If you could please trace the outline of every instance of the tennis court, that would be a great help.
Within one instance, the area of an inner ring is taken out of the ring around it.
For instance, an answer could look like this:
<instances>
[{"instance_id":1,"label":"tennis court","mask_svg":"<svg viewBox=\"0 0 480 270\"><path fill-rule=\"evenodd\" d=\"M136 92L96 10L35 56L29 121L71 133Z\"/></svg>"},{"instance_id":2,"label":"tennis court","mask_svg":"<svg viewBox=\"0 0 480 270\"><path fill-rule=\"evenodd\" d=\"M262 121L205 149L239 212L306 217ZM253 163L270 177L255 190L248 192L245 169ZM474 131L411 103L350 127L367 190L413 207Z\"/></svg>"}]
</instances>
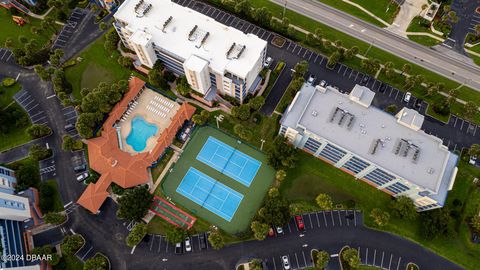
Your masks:
<instances>
[{"instance_id":1,"label":"tennis court","mask_svg":"<svg viewBox=\"0 0 480 270\"><path fill-rule=\"evenodd\" d=\"M203 146L201 150L197 156L197 160L202 162L222 173L230 177L248 187L249 187L252 181L255 177L258 171L261 166L261 162L249 156L218 140L211 136L210 136Z\"/></svg>"},{"instance_id":2,"label":"tennis court","mask_svg":"<svg viewBox=\"0 0 480 270\"><path fill-rule=\"evenodd\" d=\"M191 166L187 173L186 173L176 191L182 195L226 220L230 222L243 198L243 195L230 188L208 176Z\"/></svg>"}]
</instances>

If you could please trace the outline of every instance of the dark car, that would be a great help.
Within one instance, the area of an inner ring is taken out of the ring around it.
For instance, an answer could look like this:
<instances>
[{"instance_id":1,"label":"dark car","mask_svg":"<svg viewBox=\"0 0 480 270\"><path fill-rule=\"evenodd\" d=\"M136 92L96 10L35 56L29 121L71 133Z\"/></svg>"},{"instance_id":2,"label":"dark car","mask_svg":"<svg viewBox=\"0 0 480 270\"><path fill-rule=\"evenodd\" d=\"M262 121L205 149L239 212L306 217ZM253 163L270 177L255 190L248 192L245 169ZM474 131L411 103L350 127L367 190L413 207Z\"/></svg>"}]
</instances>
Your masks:
<instances>
[{"instance_id":1,"label":"dark car","mask_svg":"<svg viewBox=\"0 0 480 270\"><path fill-rule=\"evenodd\" d=\"M379 89L380 94L381 93L384 93L386 89L386 85L383 83L382 83Z\"/></svg>"},{"instance_id":2,"label":"dark car","mask_svg":"<svg viewBox=\"0 0 480 270\"><path fill-rule=\"evenodd\" d=\"M202 249L206 249L207 247L207 239L205 235L206 234L201 234L199 235L200 247Z\"/></svg>"},{"instance_id":3,"label":"dark car","mask_svg":"<svg viewBox=\"0 0 480 270\"><path fill-rule=\"evenodd\" d=\"M368 83L368 82L370 78L368 75L365 75L362 80L363 83Z\"/></svg>"},{"instance_id":4,"label":"dark car","mask_svg":"<svg viewBox=\"0 0 480 270\"><path fill-rule=\"evenodd\" d=\"M176 243L175 246L175 254L182 254L183 252L183 242L178 242L180 243Z\"/></svg>"},{"instance_id":5,"label":"dark car","mask_svg":"<svg viewBox=\"0 0 480 270\"><path fill-rule=\"evenodd\" d=\"M74 167L74 171L77 173L82 172L86 170L86 164L82 164L78 166L76 166Z\"/></svg>"}]
</instances>

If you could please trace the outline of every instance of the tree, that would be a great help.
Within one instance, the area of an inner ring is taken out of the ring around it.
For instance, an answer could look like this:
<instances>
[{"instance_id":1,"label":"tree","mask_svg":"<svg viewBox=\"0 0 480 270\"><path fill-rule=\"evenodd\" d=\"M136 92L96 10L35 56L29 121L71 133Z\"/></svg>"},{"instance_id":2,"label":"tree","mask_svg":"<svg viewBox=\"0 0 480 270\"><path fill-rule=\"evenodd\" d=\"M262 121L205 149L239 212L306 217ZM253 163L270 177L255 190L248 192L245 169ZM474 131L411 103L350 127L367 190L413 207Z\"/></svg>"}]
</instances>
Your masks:
<instances>
[{"instance_id":1,"label":"tree","mask_svg":"<svg viewBox=\"0 0 480 270\"><path fill-rule=\"evenodd\" d=\"M149 208L152 203L153 199L153 195L149 191L147 186L137 186L137 187L126 190L124 195L118 199L118 211L117 213L118 217L131 221L131 220L140 221L147 213Z\"/></svg>"},{"instance_id":2,"label":"tree","mask_svg":"<svg viewBox=\"0 0 480 270\"><path fill-rule=\"evenodd\" d=\"M17 183L15 187L16 191L21 191L26 189L30 187L38 187L38 186L40 182L40 177L38 168L36 164L32 163L28 162L30 163L25 163L19 166L15 173L17 179Z\"/></svg>"},{"instance_id":3,"label":"tree","mask_svg":"<svg viewBox=\"0 0 480 270\"><path fill-rule=\"evenodd\" d=\"M427 240L431 240L439 236L450 237L454 235L454 231L452 225L452 219L449 212L445 207L440 209L436 209L427 211L422 213L421 217L421 234L423 238Z\"/></svg>"},{"instance_id":4,"label":"tree","mask_svg":"<svg viewBox=\"0 0 480 270\"><path fill-rule=\"evenodd\" d=\"M126 68L132 68L133 64L131 59L129 57L123 56L120 55L117 60L118 63L122 66Z\"/></svg>"},{"instance_id":5,"label":"tree","mask_svg":"<svg viewBox=\"0 0 480 270\"><path fill-rule=\"evenodd\" d=\"M308 62L304 60L302 60L295 65L294 69L295 71L294 76L295 78L300 77L304 77L306 73L308 70Z\"/></svg>"},{"instance_id":6,"label":"tree","mask_svg":"<svg viewBox=\"0 0 480 270\"><path fill-rule=\"evenodd\" d=\"M474 27L475 35L478 37L480 37L480 24L476 24Z\"/></svg>"},{"instance_id":7,"label":"tree","mask_svg":"<svg viewBox=\"0 0 480 270\"><path fill-rule=\"evenodd\" d=\"M210 244L214 249L218 250L224 247L225 243L224 242L223 236L221 234L218 230L214 230L208 237L208 240Z\"/></svg>"},{"instance_id":8,"label":"tree","mask_svg":"<svg viewBox=\"0 0 480 270\"><path fill-rule=\"evenodd\" d=\"M360 49L356 46L352 46L351 48L345 51L344 57L347 59L351 59L356 55L358 54L359 50Z\"/></svg>"},{"instance_id":9,"label":"tree","mask_svg":"<svg viewBox=\"0 0 480 270\"><path fill-rule=\"evenodd\" d=\"M210 117L210 112L204 110L199 113L193 115L192 119L195 124L199 125L203 125L207 122Z\"/></svg>"},{"instance_id":10,"label":"tree","mask_svg":"<svg viewBox=\"0 0 480 270\"><path fill-rule=\"evenodd\" d=\"M51 256L51 259L47 260L47 262L50 266L54 266L58 264L60 260L60 258L57 253L53 250L52 246L48 245L45 245L41 247L36 247L31 250L30 254L34 254L38 256L45 256L43 255Z\"/></svg>"},{"instance_id":11,"label":"tree","mask_svg":"<svg viewBox=\"0 0 480 270\"><path fill-rule=\"evenodd\" d=\"M279 188L273 187L271 187L268 192L268 196L274 198L272 197L276 197L280 195L280 193L278 189Z\"/></svg>"},{"instance_id":12,"label":"tree","mask_svg":"<svg viewBox=\"0 0 480 270\"><path fill-rule=\"evenodd\" d=\"M402 70L401 75L405 75L403 74L406 73L410 72L411 68L411 65L409 64L405 64L402 66Z\"/></svg>"},{"instance_id":13,"label":"tree","mask_svg":"<svg viewBox=\"0 0 480 270\"><path fill-rule=\"evenodd\" d=\"M167 80L162 76L162 72L161 70L151 69L149 73L148 74L149 83L156 87L158 87L165 90L169 88Z\"/></svg>"},{"instance_id":14,"label":"tree","mask_svg":"<svg viewBox=\"0 0 480 270\"><path fill-rule=\"evenodd\" d=\"M69 135L65 135L63 136L62 149L65 151L74 151L79 150L83 148L83 144L82 141L73 139L74 138Z\"/></svg>"},{"instance_id":15,"label":"tree","mask_svg":"<svg viewBox=\"0 0 480 270\"><path fill-rule=\"evenodd\" d=\"M252 131L243 125L241 124L236 124L234 127L234 131L241 139L246 140L251 140L253 135Z\"/></svg>"},{"instance_id":16,"label":"tree","mask_svg":"<svg viewBox=\"0 0 480 270\"><path fill-rule=\"evenodd\" d=\"M381 227L387 225L389 220L390 216L387 212L383 211L382 210L378 208L375 208L371 210L370 217L372 217L376 225Z\"/></svg>"},{"instance_id":17,"label":"tree","mask_svg":"<svg viewBox=\"0 0 480 270\"><path fill-rule=\"evenodd\" d=\"M69 255L73 255L74 254L81 248L84 243L84 239L79 234L75 234L73 235L69 235L65 236L61 245L61 249L63 254Z\"/></svg>"},{"instance_id":18,"label":"tree","mask_svg":"<svg viewBox=\"0 0 480 270\"><path fill-rule=\"evenodd\" d=\"M64 55L64 51L60 49L56 49L52 55L51 53L49 60L51 65L57 67L59 67L61 63L60 61L61 59Z\"/></svg>"},{"instance_id":19,"label":"tree","mask_svg":"<svg viewBox=\"0 0 480 270\"><path fill-rule=\"evenodd\" d=\"M449 105L453 105L455 103L458 96L459 92L457 89L451 89L448 93L449 97L447 98L447 102Z\"/></svg>"},{"instance_id":20,"label":"tree","mask_svg":"<svg viewBox=\"0 0 480 270\"><path fill-rule=\"evenodd\" d=\"M325 269L327 266L329 262L330 256L328 253L328 252L321 250L323 251L318 251L316 254L315 267L319 268L320 269Z\"/></svg>"},{"instance_id":21,"label":"tree","mask_svg":"<svg viewBox=\"0 0 480 270\"><path fill-rule=\"evenodd\" d=\"M476 214L478 215L474 215L471 219L471 223L472 229L473 229L475 233L480 234L480 215Z\"/></svg>"},{"instance_id":22,"label":"tree","mask_svg":"<svg viewBox=\"0 0 480 270\"><path fill-rule=\"evenodd\" d=\"M84 262L83 270L106 270L110 268L109 265L109 263L107 259L104 255L98 254Z\"/></svg>"},{"instance_id":23,"label":"tree","mask_svg":"<svg viewBox=\"0 0 480 270\"><path fill-rule=\"evenodd\" d=\"M126 241L127 246L132 247L136 246L140 243L147 233L147 226L145 223L141 222L135 225L127 236Z\"/></svg>"},{"instance_id":24,"label":"tree","mask_svg":"<svg viewBox=\"0 0 480 270\"><path fill-rule=\"evenodd\" d=\"M329 57L327 62L327 66L330 68L334 68L335 66L340 60L342 56L340 52L336 51L334 51Z\"/></svg>"},{"instance_id":25,"label":"tree","mask_svg":"<svg viewBox=\"0 0 480 270\"><path fill-rule=\"evenodd\" d=\"M258 96L253 98L248 102L248 104L252 110L256 111L260 109L264 104L265 102L265 98L262 96Z\"/></svg>"},{"instance_id":26,"label":"tree","mask_svg":"<svg viewBox=\"0 0 480 270\"><path fill-rule=\"evenodd\" d=\"M182 76L178 78L176 82L176 89L180 95L184 96L188 96L192 89L189 84L186 77L184 76Z\"/></svg>"},{"instance_id":27,"label":"tree","mask_svg":"<svg viewBox=\"0 0 480 270\"><path fill-rule=\"evenodd\" d=\"M185 230L183 228L171 225L167 229L165 237L166 237L167 241L171 243L172 244L178 243L184 241L184 239L188 236L188 232Z\"/></svg>"},{"instance_id":28,"label":"tree","mask_svg":"<svg viewBox=\"0 0 480 270\"><path fill-rule=\"evenodd\" d=\"M265 239L267 234L268 234L270 227L268 224L265 224L257 221L253 221L251 224L251 230L253 231L255 239L261 241Z\"/></svg>"},{"instance_id":29,"label":"tree","mask_svg":"<svg viewBox=\"0 0 480 270\"><path fill-rule=\"evenodd\" d=\"M64 214L57 212L50 212L46 214L45 214L43 218L45 222L50 224L57 225L61 224L66 220L66 216Z\"/></svg>"},{"instance_id":30,"label":"tree","mask_svg":"<svg viewBox=\"0 0 480 270\"><path fill-rule=\"evenodd\" d=\"M398 196L391 202L390 206L392 209L393 214L398 217L405 220L413 220L417 217L417 213L413 202L409 197L403 196Z\"/></svg>"},{"instance_id":31,"label":"tree","mask_svg":"<svg viewBox=\"0 0 480 270\"><path fill-rule=\"evenodd\" d=\"M110 32L109 30L105 36L105 41L104 46L105 50L110 51L111 51L115 50L120 39L116 31L115 30L111 30Z\"/></svg>"},{"instance_id":32,"label":"tree","mask_svg":"<svg viewBox=\"0 0 480 270\"><path fill-rule=\"evenodd\" d=\"M374 74L380 67L380 63L378 59L374 59L366 58L367 59L362 59L361 63L361 67L367 71L368 72Z\"/></svg>"},{"instance_id":33,"label":"tree","mask_svg":"<svg viewBox=\"0 0 480 270\"><path fill-rule=\"evenodd\" d=\"M104 30L106 30L108 26L107 25L105 22L101 22L99 25L99 29L103 31Z\"/></svg>"},{"instance_id":34,"label":"tree","mask_svg":"<svg viewBox=\"0 0 480 270\"><path fill-rule=\"evenodd\" d=\"M38 138L43 137L47 135L51 134L52 130L46 125L44 124L34 124L27 129L27 133L28 133L30 137L34 138Z\"/></svg>"},{"instance_id":35,"label":"tree","mask_svg":"<svg viewBox=\"0 0 480 270\"><path fill-rule=\"evenodd\" d=\"M397 112L397 108L398 109L396 104L392 104L388 105L385 109L385 111L393 115Z\"/></svg>"},{"instance_id":36,"label":"tree","mask_svg":"<svg viewBox=\"0 0 480 270\"><path fill-rule=\"evenodd\" d=\"M251 18L252 16L252 8L251 3L247 0L243 0L239 2L235 6L235 12L238 14L243 16L247 18Z\"/></svg>"},{"instance_id":37,"label":"tree","mask_svg":"<svg viewBox=\"0 0 480 270\"><path fill-rule=\"evenodd\" d=\"M249 269L252 270L263 270L262 265L261 261L260 261L256 259L255 259L250 262L249 263Z\"/></svg>"},{"instance_id":38,"label":"tree","mask_svg":"<svg viewBox=\"0 0 480 270\"><path fill-rule=\"evenodd\" d=\"M272 13L265 7L261 7L263 8L258 8L254 10L254 19L261 25L265 26L269 26L270 22L272 18Z\"/></svg>"},{"instance_id":39,"label":"tree","mask_svg":"<svg viewBox=\"0 0 480 270\"><path fill-rule=\"evenodd\" d=\"M478 109L477 105L473 102L472 101L468 101L464 106L464 114L466 118L471 119L478 113Z\"/></svg>"},{"instance_id":40,"label":"tree","mask_svg":"<svg viewBox=\"0 0 480 270\"><path fill-rule=\"evenodd\" d=\"M352 269L356 269L359 267L360 263L360 259L357 250L353 248L347 248L342 251L342 258L345 263Z\"/></svg>"},{"instance_id":41,"label":"tree","mask_svg":"<svg viewBox=\"0 0 480 270\"><path fill-rule=\"evenodd\" d=\"M29 156L33 159L39 161L50 157L51 155L52 157L52 150L50 149L48 149L37 144L33 144L29 149Z\"/></svg>"},{"instance_id":42,"label":"tree","mask_svg":"<svg viewBox=\"0 0 480 270\"><path fill-rule=\"evenodd\" d=\"M10 49L10 50L14 48L14 42L12 38L10 37L8 37L5 41L5 42L4 46L9 49Z\"/></svg>"},{"instance_id":43,"label":"tree","mask_svg":"<svg viewBox=\"0 0 480 270\"><path fill-rule=\"evenodd\" d=\"M330 196L327 194L319 194L316 198L316 202L318 206L319 206L321 210L329 210L333 208L333 202L331 196Z\"/></svg>"},{"instance_id":44,"label":"tree","mask_svg":"<svg viewBox=\"0 0 480 270\"><path fill-rule=\"evenodd\" d=\"M268 162L271 166L278 170L284 168L293 168L297 159L297 150L290 145L286 143L286 139L278 135L274 140L271 146L267 148Z\"/></svg>"},{"instance_id":45,"label":"tree","mask_svg":"<svg viewBox=\"0 0 480 270\"><path fill-rule=\"evenodd\" d=\"M405 86L404 86L407 91L419 85L424 81L424 77L421 75L411 75L405 79Z\"/></svg>"},{"instance_id":46,"label":"tree","mask_svg":"<svg viewBox=\"0 0 480 270\"><path fill-rule=\"evenodd\" d=\"M34 67L34 71L38 74L42 81L47 81L51 80L51 74L41 65L35 65Z\"/></svg>"},{"instance_id":47,"label":"tree","mask_svg":"<svg viewBox=\"0 0 480 270\"><path fill-rule=\"evenodd\" d=\"M281 169L282 170L278 170L276 173L276 180L280 182L281 182L286 178L286 174L287 175L285 170Z\"/></svg>"},{"instance_id":48,"label":"tree","mask_svg":"<svg viewBox=\"0 0 480 270\"><path fill-rule=\"evenodd\" d=\"M471 156L480 156L480 144L472 144L468 151L468 154Z\"/></svg>"},{"instance_id":49,"label":"tree","mask_svg":"<svg viewBox=\"0 0 480 270\"><path fill-rule=\"evenodd\" d=\"M243 104L241 105L232 107L231 112L232 116L233 116L242 120L247 120L250 116L250 108L247 104Z\"/></svg>"},{"instance_id":50,"label":"tree","mask_svg":"<svg viewBox=\"0 0 480 270\"><path fill-rule=\"evenodd\" d=\"M384 64L384 71L387 78L393 78L397 74L394 69L394 65L393 62L389 61Z\"/></svg>"},{"instance_id":51,"label":"tree","mask_svg":"<svg viewBox=\"0 0 480 270\"><path fill-rule=\"evenodd\" d=\"M283 226L288 222L290 218L289 203L287 199L282 197L275 193L277 192L273 192L267 195L264 201L264 205L258 210L258 216L257 221L266 224L275 224L275 226Z\"/></svg>"}]
</instances>

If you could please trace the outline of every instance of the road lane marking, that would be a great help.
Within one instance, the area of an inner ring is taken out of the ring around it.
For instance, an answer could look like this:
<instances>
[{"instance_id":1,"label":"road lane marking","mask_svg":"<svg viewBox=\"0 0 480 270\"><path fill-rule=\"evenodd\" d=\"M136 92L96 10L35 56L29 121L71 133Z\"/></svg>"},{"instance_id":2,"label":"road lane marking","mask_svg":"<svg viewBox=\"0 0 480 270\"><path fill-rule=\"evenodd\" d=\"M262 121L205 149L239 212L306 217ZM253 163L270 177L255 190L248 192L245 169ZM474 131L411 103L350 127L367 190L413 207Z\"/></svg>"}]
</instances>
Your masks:
<instances>
[{"instance_id":1,"label":"road lane marking","mask_svg":"<svg viewBox=\"0 0 480 270\"><path fill-rule=\"evenodd\" d=\"M322 212L324 217L325 226L328 227L325 213L324 211Z\"/></svg>"},{"instance_id":2,"label":"road lane marking","mask_svg":"<svg viewBox=\"0 0 480 270\"><path fill-rule=\"evenodd\" d=\"M340 211L337 211L339 220L340 226L342 226L341 216L340 215Z\"/></svg>"},{"instance_id":3,"label":"road lane marking","mask_svg":"<svg viewBox=\"0 0 480 270\"><path fill-rule=\"evenodd\" d=\"M319 228L320 226L320 222L319 221L318 214L316 211L315 216L316 214L317 224Z\"/></svg>"}]
</instances>

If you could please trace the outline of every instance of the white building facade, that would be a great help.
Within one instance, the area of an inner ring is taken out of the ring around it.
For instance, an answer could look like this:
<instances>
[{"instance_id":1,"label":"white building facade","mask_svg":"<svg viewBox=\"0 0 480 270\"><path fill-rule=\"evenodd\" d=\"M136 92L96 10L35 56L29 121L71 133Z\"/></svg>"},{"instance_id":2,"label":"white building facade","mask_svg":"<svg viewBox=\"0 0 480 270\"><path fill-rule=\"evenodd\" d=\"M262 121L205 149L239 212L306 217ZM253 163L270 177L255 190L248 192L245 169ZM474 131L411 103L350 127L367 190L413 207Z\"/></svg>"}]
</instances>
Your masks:
<instances>
[{"instance_id":1,"label":"white building facade","mask_svg":"<svg viewBox=\"0 0 480 270\"><path fill-rule=\"evenodd\" d=\"M115 21L114 26L124 45L136 53L139 61L142 65L151 68L158 59L170 70L177 75L185 75L192 89L202 96L207 100L213 99L216 94L230 96L242 102L248 93L252 93L261 81L259 74L263 67L263 63L266 57L267 42L252 34L246 34L234 28L224 25L205 15L167 0L126 0L114 15Z\"/></svg>"},{"instance_id":2,"label":"white building facade","mask_svg":"<svg viewBox=\"0 0 480 270\"><path fill-rule=\"evenodd\" d=\"M370 106L375 93L365 87L357 85L348 96L331 87L323 88L305 84L298 93L282 117L279 134L286 137L293 145L327 162L376 188L393 196L406 196L412 199L419 211L423 211L443 207L448 192L453 186L457 171L458 156L448 151L439 138L426 134L420 129L424 120L422 115L412 109L404 108L395 117Z\"/></svg>"}]
</instances>

